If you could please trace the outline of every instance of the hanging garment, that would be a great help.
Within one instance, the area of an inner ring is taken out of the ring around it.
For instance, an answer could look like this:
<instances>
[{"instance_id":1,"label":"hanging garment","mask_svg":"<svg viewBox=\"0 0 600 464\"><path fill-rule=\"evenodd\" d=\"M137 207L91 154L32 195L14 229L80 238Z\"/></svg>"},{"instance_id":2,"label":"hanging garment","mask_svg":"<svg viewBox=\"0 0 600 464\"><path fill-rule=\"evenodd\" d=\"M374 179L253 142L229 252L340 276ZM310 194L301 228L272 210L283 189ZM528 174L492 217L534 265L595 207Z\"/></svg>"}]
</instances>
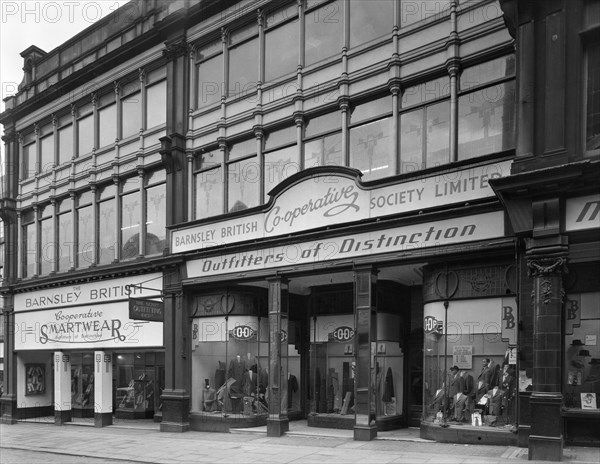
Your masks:
<instances>
[{"instance_id":1,"label":"hanging garment","mask_svg":"<svg viewBox=\"0 0 600 464\"><path fill-rule=\"evenodd\" d=\"M297 379L293 374L289 374L288 379L288 402L287 400L288 405L288 409L292 409L292 399L293 393L297 392L298 390L298 383Z\"/></svg>"},{"instance_id":2,"label":"hanging garment","mask_svg":"<svg viewBox=\"0 0 600 464\"><path fill-rule=\"evenodd\" d=\"M391 368L392 367L388 367L386 374L382 399L383 402L391 402L393 397L395 397L395 392L394 388L393 375Z\"/></svg>"}]
</instances>

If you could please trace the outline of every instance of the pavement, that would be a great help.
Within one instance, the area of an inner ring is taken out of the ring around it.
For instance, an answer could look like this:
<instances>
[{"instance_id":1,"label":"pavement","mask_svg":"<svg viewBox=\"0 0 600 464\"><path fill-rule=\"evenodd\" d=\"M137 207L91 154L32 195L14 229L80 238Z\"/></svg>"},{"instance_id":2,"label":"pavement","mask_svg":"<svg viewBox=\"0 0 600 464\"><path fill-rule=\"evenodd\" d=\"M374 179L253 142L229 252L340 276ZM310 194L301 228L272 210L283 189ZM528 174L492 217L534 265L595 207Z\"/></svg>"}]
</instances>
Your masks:
<instances>
[{"instance_id":1,"label":"pavement","mask_svg":"<svg viewBox=\"0 0 600 464\"><path fill-rule=\"evenodd\" d=\"M234 430L230 433L207 433L203 432L169 433L160 432L158 424L148 421L123 421L108 427L96 428L88 421L76 422L70 425L58 426L43 420L18 422L12 425L0 424L0 462L5 462L2 458L2 450L26 450L63 455L73 462L73 457L81 457L82 464L88 458L101 458L116 463L120 461L167 464L202 463L329 463L353 463L378 464L389 463L482 464L540 462L547 461L527 461L527 449L509 446L443 444L421 439L417 427L390 432L381 432L375 440L368 442L357 442L352 439L352 431L308 427L305 421L290 421L290 431L284 436L275 438L267 437L265 427ZM565 447L563 462L583 464L600 464L600 448Z\"/></svg>"}]
</instances>

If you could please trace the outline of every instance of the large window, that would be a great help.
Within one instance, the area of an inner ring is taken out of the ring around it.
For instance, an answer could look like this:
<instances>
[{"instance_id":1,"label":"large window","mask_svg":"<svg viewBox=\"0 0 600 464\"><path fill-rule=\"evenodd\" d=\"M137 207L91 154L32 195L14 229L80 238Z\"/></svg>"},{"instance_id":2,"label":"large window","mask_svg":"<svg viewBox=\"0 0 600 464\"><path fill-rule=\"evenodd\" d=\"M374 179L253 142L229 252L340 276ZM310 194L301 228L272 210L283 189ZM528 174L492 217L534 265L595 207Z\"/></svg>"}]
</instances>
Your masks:
<instances>
[{"instance_id":1,"label":"large window","mask_svg":"<svg viewBox=\"0 0 600 464\"><path fill-rule=\"evenodd\" d=\"M280 129L267 134L264 145L264 200L268 200L268 192L274 187L288 177L300 171L300 161L298 155L298 149L296 143L296 126L290 126L283 129Z\"/></svg>"},{"instance_id":2,"label":"large window","mask_svg":"<svg viewBox=\"0 0 600 464\"><path fill-rule=\"evenodd\" d=\"M98 127L99 133L98 137L99 143L98 147L101 148L114 144L117 137L117 110L116 104L114 101L114 93L102 98L104 106L98 110Z\"/></svg>"},{"instance_id":3,"label":"large window","mask_svg":"<svg viewBox=\"0 0 600 464\"><path fill-rule=\"evenodd\" d=\"M319 61L340 53L343 45L344 33L344 3L340 0L335 0L311 9L310 7L316 3L323 3L312 1L307 2L307 11L305 15L305 65L309 66Z\"/></svg>"},{"instance_id":4,"label":"large window","mask_svg":"<svg viewBox=\"0 0 600 464\"><path fill-rule=\"evenodd\" d=\"M72 159L73 155L73 123L68 123L58 129L58 164L60 165L68 162Z\"/></svg>"},{"instance_id":5,"label":"large window","mask_svg":"<svg viewBox=\"0 0 600 464\"><path fill-rule=\"evenodd\" d=\"M69 198L67 198L57 202L58 226L57 230L58 258L58 271L63 272L67 271L72 267L74 243L73 236L73 214L71 205L73 201Z\"/></svg>"},{"instance_id":6,"label":"large window","mask_svg":"<svg viewBox=\"0 0 600 464\"><path fill-rule=\"evenodd\" d=\"M42 129L42 133L40 137L40 172L43 174L51 172L55 164L55 160L54 129L53 125L47 125Z\"/></svg>"},{"instance_id":7,"label":"large window","mask_svg":"<svg viewBox=\"0 0 600 464\"><path fill-rule=\"evenodd\" d=\"M220 102L223 91L223 47L220 39L200 47L197 53L198 64L197 67L197 107L202 108L206 106Z\"/></svg>"},{"instance_id":8,"label":"large window","mask_svg":"<svg viewBox=\"0 0 600 464\"><path fill-rule=\"evenodd\" d=\"M279 77L296 71L297 66L299 62L298 58L299 46L298 48L299 25L296 2L288 5L272 12L267 15L265 39L265 79L267 82Z\"/></svg>"},{"instance_id":9,"label":"large window","mask_svg":"<svg viewBox=\"0 0 600 464\"><path fill-rule=\"evenodd\" d=\"M91 152L94 145L94 119L93 112L77 119L77 145L78 149L77 156L81 157Z\"/></svg>"},{"instance_id":10,"label":"large window","mask_svg":"<svg viewBox=\"0 0 600 464\"><path fill-rule=\"evenodd\" d=\"M392 0L353 0L348 3L350 10L350 47L355 47L387 34L391 34L394 24L394 4Z\"/></svg>"},{"instance_id":11,"label":"large window","mask_svg":"<svg viewBox=\"0 0 600 464\"><path fill-rule=\"evenodd\" d=\"M142 127L142 100L140 88L140 81L138 80L124 84L121 92L122 96L120 99L122 115L121 130L121 139L125 139L131 136L137 135Z\"/></svg>"},{"instance_id":12,"label":"large window","mask_svg":"<svg viewBox=\"0 0 600 464\"><path fill-rule=\"evenodd\" d=\"M33 211L28 211L22 215L22 237L23 241L22 245L23 261L23 277L30 277L37 274L36 267L36 255L37 253L35 216Z\"/></svg>"},{"instance_id":13,"label":"large window","mask_svg":"<svg viewBox=\"0 0 600 464\"><path fill-rule=\"evenodd\" d=\"M586 100L585 105L585 150L588 155L595 155L600 154L600 41L587 46L585 61L586 66L585 79L585 96Z\"/></svg>"},{"instance_id":14,"label":"large window","mask_svg":"<svg viewBox=\"0 0 600 464\"><path fill-rule=\"evenodd\" d=\"M515 116L515 80L505 81L514 76L515 68L515 62L514 55L510 55L467 68L461 74L460 84L461 92L459 99L458 144L458 160L471 158L514 148L515 136L514 130Z\"/></svg>"},{"instance_id":15,"label":"large window","mask_svg":"<svg viewBox=\"0 0 600 464\"><path fill-rule=\"evenodd\" d=\"M449 11L451 0L400 0L401 28L406 27L412 24L423 21L436 15L443 14Z\"/></svg>"},{"instance_id":16,"label":"large window","mask_svg":"<svg viewBox=\"0 0 600 464\"><path fill-rule=\"evenodd\" d=\"M257 24L254 22L249 25L241 29L232 32L229 39L229 65L228 88L228 96L235 96L240 94L247 95L255 92L258 79L259 66L258 53L259 48Z\"/></svg>"},{"instance_id":17,"label":"large window","mask_svg":"<svg viewBox=\"0 0 600 464\"><path fill-rule=\"evenodd\" d=\"M140 181L138 177L131 177L121 184L121 235L120 239L121 247L121 259L131 259L137 257L140 253L140 211L142 207L140 197Z\"/></svg>"},{"instance_id":18,"label":"large window","mask_svg":"<svg viewBox=\"0 0 600 464\"><path fill-rule=\"evenodd\" d=\"M305 139L304 144L304 161L303 165L304 169L318 166L339 165L344 165L344 159L342 151L341 116L339 112L335 111L309 119L305 127L304 135Z\"/></svg>"},{"instance_id":19,"label":"large window","mask_svg":"<svg viewBox=\"0 0 600 464\"><path fill-rule=\"evenodd\" d=\"M27 179L34 176L37 171L37 148L35 138L34 138L28 144L26 138L22 147L22 168L21 179Z\"/></svg>"},{"instance_id":20,"label":"large window","mask_svg":"<svg viewBox=\"0 0 600 464\"><path fill-rule=\"evenodd\" d=\"M40 275L46 275L53 271L54 267L56 252L56 244L54 238L54 231L55 231L52 205L48 205L40 209Z\"/></svg>"},{"instance_id":21,"label":"large window","mask_svg":"<svg viewBox=\"0 0 600 464\"><path fill-rule=\"evenodd\" d=\"M145 197L146 207L145 246L145 255L149 255L162 254L165 247L166 235L166 172L161 170L150 173L145 179L146 187Z\"/></svg>"},{"instance_id":22,"label":"large window","mask_svg":"<svg viewBox=\"0 0 600 464\"><path fill-rule=\"evenodd\" d=\"M392 110L392 99L390 95L357 106L351 116L350 141L350 166L359 169L363 172L363 180L372 180L396 174L394 158L395 152L392 134L393 129Z\"/></svg>"},{"instance_id":23,"label":"large window","mask_svg":"<svg viewBox=\"0 0 600 464\"><path fill-rule=\"evenodd\" d=\"M117 189L114 184L110 184L103 187L98 190L98 227L99 231L98 240L98 264L109 264L116 259L116 255L115 250L117 241L115 225L117 222L117 210L116 197Z\"/></svg>"},{"instance_id":24,"label":"large window","mask_svg":"<svg viewBox=\"0 0 600 464\"><path fill-rule=\"evenodd\" d=\"M147 87L146 93L147 97L146 108L146 130L166 122L166 80L162 80Z\"/></svg>"},{"instance_id":25,"label":"large window","mask_svg":"<svg viewBox=\"0 0 600 464\"><path fill-rule=\"evenodd\" d=\"M448 97L449 93L449 80L447 76L435 80L407 88L403 94L400 121L400 172L405 173L449 163L449 135L450 105Z\"/></svg>"},{"instance_id":26,"label":"large window","mask_svg":"<svg viewBox=\"0 0 600 464\"><path fill-rule=\"evenodd\" d=\"M93 214L93 197L90 190L79 195L77 199L77 232L78 236L77 243L77 268L86 268L94 263L95 236Z\"/></svg>"},{"instance_id":27,"label":"large window","mask_svg":"<svg viewBox=\"0 0 600 464\"><path fill-rule=\"evenodd\" d=\"M257 159L256 153L257 141L253 138L233 144L229 150L229 162L227 166L228 211L233 212L253 207L258 205L259 201L260 168Z\"/></svg>"},{"instance_id":28,"label":"large window","mask_svg":"<svg viewBox=\"0 0 600 464\"><path fill-rule=\"evenodd\" d=\"M224 188L222 164L223 160L222 151L217 148L203 151L197 155L194 161L195 174L194 175L195 201L195 218L200 219L218 215L223 213Z\"/></svg>"}]
</instances>

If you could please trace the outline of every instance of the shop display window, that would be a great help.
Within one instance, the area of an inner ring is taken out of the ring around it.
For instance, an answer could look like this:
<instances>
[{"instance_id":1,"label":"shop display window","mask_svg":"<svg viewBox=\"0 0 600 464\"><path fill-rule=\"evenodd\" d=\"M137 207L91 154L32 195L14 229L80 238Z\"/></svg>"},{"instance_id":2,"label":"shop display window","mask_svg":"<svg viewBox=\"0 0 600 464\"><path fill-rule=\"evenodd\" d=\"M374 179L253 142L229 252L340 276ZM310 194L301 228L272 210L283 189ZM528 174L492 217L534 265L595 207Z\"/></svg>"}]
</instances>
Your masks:
<instances>
[{"instance_id":1,"label":"shop display window","mask_svg":"<svg viewBox=\"0 0 600 464\"><path fill-rule=\"evenodd\" d=\"M517 377L516 352L503 337L501 319L502 311L508 300L514 305L514 298L498 298L451 301L447 311L447 323L443 322L446 312L442 302L428 303L424 308L425 351L424 358L423 420L432 424L467 425L479 427L514 427L516 420L516 400L518 385Z\"/></svg>"},{"instance_id":2,"label":"shop display window","mask_svg":"<svg viewBox=\"0 0 600 464\"><path fill-rule=\"evenodd\" d=\"M563 389L565 407L573 409L590 410L597 410L600 405L600 348L598 344L600 337L600 292L591 292L590 293L568 294L565 299L565 349Z\"/></svg>"},{"instance_id":3,"label":"shop display window","mask_svg":"<svg viewBox=\"0 0 600 464\"><path fill-rule=\"evenodd\" d=\"M161 409L160 396L164 387L164 353L152 353L137 352L135 353L120 353L116 355L116 389L114 397L116 405L114 409L118 417L127 418L152 418L155 412Z\"/></svg>"},{"instance_id":4,"label":"shop display window","mask_svg":"<svg viewBox=\"0 0 600 464\"><path fill-rule=\"evenodd\" d=\"M94 410L94 375L93 352L87 353L75 353L71 355L71 401L74 416L89 417L93 416Z\"/></svg>"},{"instance_id":5,"label":"shop display window","mask_svg":"<svg viewBox=\"0 0 600 464\"><path fill-rule=\"evenodd\" d=\"M191 409L193 413L227 416L235 415L244 416L267 415L269 405L269 333L268 319L255 316L233 315L227 317L223 316L195 318L192 324L192 380Z\"/></svg>"}]
</instances>

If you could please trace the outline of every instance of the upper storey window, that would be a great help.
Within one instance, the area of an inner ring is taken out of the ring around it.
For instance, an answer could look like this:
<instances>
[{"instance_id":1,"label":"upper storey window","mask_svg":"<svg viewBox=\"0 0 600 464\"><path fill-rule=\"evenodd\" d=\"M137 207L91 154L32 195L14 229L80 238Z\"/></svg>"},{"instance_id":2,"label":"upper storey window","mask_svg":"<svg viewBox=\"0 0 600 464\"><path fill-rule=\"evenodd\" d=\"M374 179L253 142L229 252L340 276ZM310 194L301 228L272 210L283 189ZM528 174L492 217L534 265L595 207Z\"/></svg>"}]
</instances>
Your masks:
<instances>
[{"instance_id":1,"label":"upper storey window","mask_svg":"<svg viewBox=\"0 0 600 464\"><path fill-rule=\"evenodd\" d=\"M341 53L344 37L344 2L337 0L320 5L324 1L310 0L306 2L305 27L305 65L309 66L319 61ZM316 3L318 6L313 8Z\"/></svg>"},{"instance_id":2,"label":"upper storey window","mask_svg":"<svg viewBox=\"0 0 600 464\"><path fill-rule=\"evenodd\" d=\"M350 47L355 47L387 34L391 33L394 25L394 4L392 0L353 0L348 3L350 10Z\"/></svg>"},{"instance_id":3,"label":"upper storey window","mask_svg":"<svg viewBox=\"0 0 600 464\"><path fill-rule=\"evenodd\" d=\"M585 60L585 119L586 123L585 130L585 151L587 155L596 155L600 154L600 41L587 46Z\"/></svg>"},{"instance_id":4,"label":"upper storey window","mask_svg":"<svg viewBox=\"0 0 600 464\"><path fill-rule=\"evenodd\" d=\"M413 24L427 19L438 14L442 14L450 9L451 0L400 0L400 24L401 28L406 27Z\"/></svg>"},{"instance_id":5,"label":"upper storey window","mask_svg":"<svg viewBox=\"0 0 600 464\"><path fill-rule=\"evenodd\" d=\"M259 75L259 66L258 27L256 22L253 23L232 32L229 37L229 64L228 87L228 95L233 96L241 94L247 94L255 92Z\"/></svg>"},{"instance_id":6,"label":"upper storey window","mask_svg":"<svg viewBox=\"0 0 600 464\"><path fill-rule=\"evenodd\" d=\"M149 129L166 123L166 110L167 96L166 73L166 68L160 68L148 74L146 89L146 98L145 129Z\"/></svg>"},{"instance_id":7,"label":"upper storey window","mask_svg":"<svg viewBox=\"0 0 600 464\"><path fill-rule=\"evenodd\" d=\"M221 40L219 39L200 47L197 53L197 58L199 62L196 69L197 75L197 107L200 108L216 103L220 102L223 91L223 46Z\"/></svg>"},{"instance_id":8,"label":"upper storey window","mask_svg":"<svg viewBox=\"0 0 600 464\"><path fill-rule=\"evenodd\" d=\"M296 3L293 3L267 14L265 23L266 27L265 38L265 80L268 82L274 79L291 73L296 71L298 63L299 49L298 43L299 31L298 11Z\"/></svg>"},{"instance_id":9,"label":"upper storey window","mask_svg":"<svg viewBox=\"0 0 600 464\"><path fill-rule=\"evenodd\" d=\"M117 106L115 102L115 97L114 93L107 94L101 98L101 106L98 111L98 147L101 148L114 144L117 137Z\"/></svg>"}]
</instances>

